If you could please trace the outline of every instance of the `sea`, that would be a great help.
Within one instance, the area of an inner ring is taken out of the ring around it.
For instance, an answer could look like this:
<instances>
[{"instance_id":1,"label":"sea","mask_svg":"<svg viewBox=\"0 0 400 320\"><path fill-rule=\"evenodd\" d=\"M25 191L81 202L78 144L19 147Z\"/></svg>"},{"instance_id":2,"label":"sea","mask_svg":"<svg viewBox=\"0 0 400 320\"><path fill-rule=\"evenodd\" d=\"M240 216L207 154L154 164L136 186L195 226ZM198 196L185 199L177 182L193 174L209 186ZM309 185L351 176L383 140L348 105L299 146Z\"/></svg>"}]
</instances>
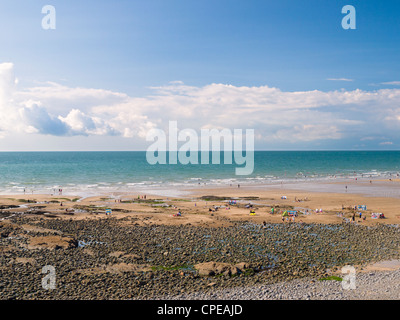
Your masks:
<instances>
[{"instance_id":1,"label":"sea","mask_svg":"<svg viewBox=\"0 0 400 320\"><path fill-rule=\"evenodd\" d=\"M338 181L350 178L370 179L398 177L400 172L400 151L254 151L254 170L250 175L238 176L235 169L245 165L231 164L224 164L222 152L220 164L201 164L199 153L199 164L163 164L150 164L147 160L145 151L99 152L0 152L0 194L59 194L61 189L63 195L77 195L86 196L98 194L139 192L159 189L170 190L171 197L174 190L199 186L225 186L275 184L314 181Z\"/></svg>"}]
</instances>

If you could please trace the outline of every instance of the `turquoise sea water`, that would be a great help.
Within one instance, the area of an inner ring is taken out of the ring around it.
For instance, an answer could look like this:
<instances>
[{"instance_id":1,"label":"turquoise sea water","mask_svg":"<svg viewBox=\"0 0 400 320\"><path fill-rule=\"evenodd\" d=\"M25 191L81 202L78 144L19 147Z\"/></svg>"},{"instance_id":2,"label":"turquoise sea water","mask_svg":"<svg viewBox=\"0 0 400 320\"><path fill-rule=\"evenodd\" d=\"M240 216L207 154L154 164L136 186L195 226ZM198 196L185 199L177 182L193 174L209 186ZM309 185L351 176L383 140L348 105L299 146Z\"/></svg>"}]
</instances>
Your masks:
<instances>
[{"instance_id":1,"label":"turquoise sea water","mask_svg":"<svg viewBox=\"0 0 400 320\"><path fill-rule=\"evenodd\" d=\"M0 152L0 193L5 194L22 193L24 189L28 192L50 192L54 189L62 188L65 195L69 193L91 191L100 191L105 192L112 191L127 192L141 188L160 187L174 187L196 185L200 184L219 185L258 183L268 183L280 181L307 181L315 179L323 180L336 179L343 177L383 177L396 176L400 171L400 151L256 151L254 157L254 172L248 176L235 176L235 168L241 167L235 163L228 165L221 160L221 164L210 164L186 165L180 164L150 165L146 159L146 151L142 152Z\"/></svg>"}]
</instances>

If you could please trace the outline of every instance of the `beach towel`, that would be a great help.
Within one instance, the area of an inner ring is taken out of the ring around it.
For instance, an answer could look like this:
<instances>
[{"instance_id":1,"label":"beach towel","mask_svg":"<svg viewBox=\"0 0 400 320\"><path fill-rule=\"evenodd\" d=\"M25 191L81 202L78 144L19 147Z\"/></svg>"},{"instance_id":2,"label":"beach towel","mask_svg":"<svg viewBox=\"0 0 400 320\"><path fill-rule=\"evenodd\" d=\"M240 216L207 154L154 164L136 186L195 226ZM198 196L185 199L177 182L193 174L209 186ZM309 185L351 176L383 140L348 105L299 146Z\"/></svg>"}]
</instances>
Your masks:
<instances>
[{"instance_id":1,"label":"beach towel","mask_svg":"<svg viewBox=\"0 0 400 320\"><path fill-rule=\"evenodd\" d=\"M374 219L378 219L381 215L381 213L371 213L371 218Z\"/></svg>"}]
</instances>

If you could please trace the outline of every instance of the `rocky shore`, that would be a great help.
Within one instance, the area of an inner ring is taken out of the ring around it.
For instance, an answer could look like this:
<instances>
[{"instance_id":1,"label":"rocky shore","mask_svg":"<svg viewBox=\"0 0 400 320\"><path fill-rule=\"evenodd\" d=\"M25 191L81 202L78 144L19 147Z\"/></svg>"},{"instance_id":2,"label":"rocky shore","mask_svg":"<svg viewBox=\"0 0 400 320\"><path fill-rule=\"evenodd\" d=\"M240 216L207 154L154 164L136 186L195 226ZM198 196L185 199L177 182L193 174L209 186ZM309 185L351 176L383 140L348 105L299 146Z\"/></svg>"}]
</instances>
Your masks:
<instances>
[{"instance_id":1,"label":"rocky shore","mask_svg":"<svg viewBox=\"0 0 400 320\"><path fill-rule=\"evenodd\" d=\"M342 286L342 282L334 279L328 280L317 280L313 278L296 279L291 281L268 284L230 288L204 292L204 291L174 295L162 296L157 297L157 299L164 300L400 300L400 270L384 271L362 273L356 273L355 281L355 285L353 289L348 289Z\"/></svg>"},{"instance_id":2,"label":"rocky shore","mask_svg":"<svg viewBox=\"0 0 400 320\"><path fill-rule=\"evenodd\" d=\"M268 224L263 228L259 224L235 221L228 227L215 228L187 225L162 225L146 224L146 219L127 217L118 219L114 217L76 220L65 218L54 218L35 215L16 215L0 222L0 266L1 270L0 287L1 299L138 299L181 298L254 299L261 298L306 299L312 297L307 295L315 285L322 286L337 286L338 281L318 281L318 279L335 274L345 265L353 265L359 268L368 263L399 258L400 230L397 225L379 225L372 227L349 224L306 224L302 223ZM42 282L47 273L42 273L44 266L53 266L55 271L55 289L45 289ZM282 292L277 289L282 283L287 288L307 285L300 295L295 289Z\"/></svg>"}]
</instances>

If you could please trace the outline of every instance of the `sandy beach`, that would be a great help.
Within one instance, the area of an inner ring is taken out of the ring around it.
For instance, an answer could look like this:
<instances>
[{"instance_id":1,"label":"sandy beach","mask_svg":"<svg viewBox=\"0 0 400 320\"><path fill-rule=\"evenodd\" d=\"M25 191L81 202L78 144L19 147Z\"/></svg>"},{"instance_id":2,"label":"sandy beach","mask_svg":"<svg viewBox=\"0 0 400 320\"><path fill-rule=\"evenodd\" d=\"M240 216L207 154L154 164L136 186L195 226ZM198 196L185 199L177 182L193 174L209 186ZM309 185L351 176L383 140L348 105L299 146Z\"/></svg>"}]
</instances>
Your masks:
<instances>
[{"instance_id":1,"label":"sandy beach","mask_svg":"<svg viewBox=\"0 0 400 320\"><path fill-rule=\"evenodd\" d=\"M145 217L150 223L174 224L190 224L216 227L222 223L215 218L222 217L234 221L248 221L259 223L265 221L269 223L282 223L282 213L287 210L297 210L298 214L294 221L308 223L341 223L356 213L354 222L369 226L380 224L398 224L400 220L400 180L391 180L375 180L372 185L367 181L346 181L325 183L321 182L299 183L288 183L284 185L261 185L204 186L180 189L176 193L181 194L175 197L165 196L165 190L139 190L135 193L112 193L105 195L88 197L38 194L25 194L0 196L1 205L5 208L10 205L23 207L6 210L10 212L24 212L28 208L33 208L47 214L56 214L60 219L64 216L74 219L82 219L92 217L105 217L105 208L111 209L113 216L118 218L129 217ZM386 219L375 219L371 218L371 213L383 213ZM354 206L365 205L367 210L354 210ZM172 217L180 210L182 214L180 217ZM235 205L229 204L229 200L237 201ZM255 209L255 215L250 215L251 209ZM331 191L341 189L341 193ZM271 214L272 207L276 213ZM363 213L360 220L359 212ZM215 207L220 208L215 212ZM86 210L89 206L91 210Z\"/></svg>"},{"instance_id":2,"label":"sandy beach","mask_svg":"<svg viewBox=\"0 0 400 320\"><path fill-rule=\"evenodd\" d=\"M202 186L184 190L179 198L165 197L160 193L115 193L83 198L78 196L27 194L1 196L1 267L3 275L1 289L2 299L144 299L169 298L196 299L200 297L245 299L240 287L253 288L260 286L286 286L293 281L316 281L322 278L340 274L340 268L346 265L353 265L358 272L385 272L377 263L400 259L400 239L398 230L400 197L372 196L370 192L359 192L369 187L381 190L377 194L388 194L397 188L399 181L347 182L321 183L318 193L318 183L303 184L298 189L284 185L266 186L249 185L216 187ZM55 265L59 278L59 290L48 291L40 288L40 268L44 265ZM304 285L304 294L287 293L267 296L263 298L306 299L309 286ZM331 292L325 298L350 299L356 296L338 295ZM372 213L384 213L385 219L372 219ZM283 215L286 211L297 211L296 217ZM391 271L396 272L400 264L391 264ZM359 205L366 206L366 210L354 210ZM329 192L339 186L342 192Z\"/></svg>"}]
</instances>

